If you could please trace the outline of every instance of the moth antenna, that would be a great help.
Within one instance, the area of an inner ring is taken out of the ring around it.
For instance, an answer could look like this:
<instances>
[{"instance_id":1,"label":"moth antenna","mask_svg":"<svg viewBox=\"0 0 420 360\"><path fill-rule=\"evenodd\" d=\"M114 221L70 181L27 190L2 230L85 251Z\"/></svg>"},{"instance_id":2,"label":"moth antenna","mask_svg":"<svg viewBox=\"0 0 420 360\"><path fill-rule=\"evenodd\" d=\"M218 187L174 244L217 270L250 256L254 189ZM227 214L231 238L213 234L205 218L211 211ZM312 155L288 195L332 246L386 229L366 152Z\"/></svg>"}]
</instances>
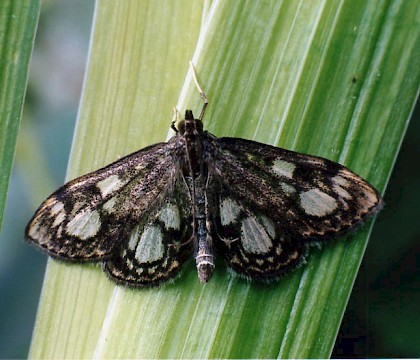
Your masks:
<instances>
[{"instance_id":1,"label":"moth antenna","mask_svg":"<svg viewBox=\"0 0 420 360\"><path fill-rule=\"evenodd\" d=\"M199 120L202 121L206 108L208 104L208 100L198 81L194 65L191 60L190 62L189 62L192 73L193 80L198 91L200 95L200 96L204 103L199 117Z\"/></svg>"}]
</instances>

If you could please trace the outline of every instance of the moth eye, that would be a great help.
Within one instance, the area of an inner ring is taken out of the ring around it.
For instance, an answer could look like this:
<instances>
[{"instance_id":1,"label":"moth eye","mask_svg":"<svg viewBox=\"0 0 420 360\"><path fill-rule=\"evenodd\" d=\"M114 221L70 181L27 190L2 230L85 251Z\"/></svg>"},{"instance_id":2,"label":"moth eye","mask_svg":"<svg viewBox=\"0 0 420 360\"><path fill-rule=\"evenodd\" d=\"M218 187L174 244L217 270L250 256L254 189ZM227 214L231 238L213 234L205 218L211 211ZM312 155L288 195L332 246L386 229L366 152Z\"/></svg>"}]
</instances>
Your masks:
<instances>
[{"instance_id":1,"label":"moth eye","mask_svg":"<svg viewBox=\"0 0 420 360\"><path fill-rule=\"evenodd\" d=\"M202 132L203 130L203 122L200 120L196 119L195 121L195 125L198 132Z\"/></svg>"},{"instance_id":2,"label":"moth eye","mask_svg":"<svg viewBox=\"0 0 420 360\"><path fill-rule=\"evenodd\" d=\"M183 135L185 132L185 120L181 120L178 125L178 129L181 135Z\"/></svg>"}]
</instances>

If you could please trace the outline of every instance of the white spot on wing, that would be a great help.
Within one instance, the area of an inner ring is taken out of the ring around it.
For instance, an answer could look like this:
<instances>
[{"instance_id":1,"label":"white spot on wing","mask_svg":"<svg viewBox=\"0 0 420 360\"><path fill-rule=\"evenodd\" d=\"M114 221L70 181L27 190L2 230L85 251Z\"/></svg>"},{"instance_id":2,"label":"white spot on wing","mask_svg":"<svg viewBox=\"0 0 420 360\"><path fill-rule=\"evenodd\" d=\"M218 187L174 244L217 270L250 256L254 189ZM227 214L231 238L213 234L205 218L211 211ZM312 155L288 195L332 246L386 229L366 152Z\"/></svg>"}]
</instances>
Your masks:
<instances>
[{"instance_id":1,"label":"white spot on wing","mask_svg":"<svg viewBox=\"0 0 420 360\"><path fill-rule=\"evenodd\" d=\"M263 215L262 217L261 215L261 219L263 223L264 227L267 231L270 237L273 238L275 237L275 226L273 222L267 217Z\"/></svg>"},{"instance_id":2,"label":"white spot on wing","mask_svg":"<svg viewBox=\"0 0 420 360\"><path fill-rule=\"evenodd\" d=\"M336 176L332 178L333 188L334 190L341 198L350 199L352 198L352 196L348 191L343 188L343 186L345 187L349 185L349 182L345 179L343 177L336 175L338 176Z\"/></svg>"},{"instance_id":3,"label":"white spot on wing","mask_svg":"<svg viewBox=\"0 0 420 360\"><path fill-rule=\"evenodd\" d=\"M333 189L337 195L338 195L342 198L349 199L353 198L352 197L349 192L345 190L345 189L338 185L333 185Z\"/></svg>"},{"instance_id":4,"label":"white spot on wing","mask_svg":"<svg viewBox=\"0 0 420 360\"><path fill-rule=\"evenodd\" d=\"M141 263L146 263L155 261L160 259L164 256L163 236L159 228L155 226L145 226L140 236L137 228L131 233L128 246L130 250L135 250L135 258Z\"/></svg>"},{"instance_id":5,"label":"white spot on wing","mask_svg":"<svg viewBox=\"0 0 420 360\"><path fill-rule=\"evenodd\" d=\"M120 179L118 175L112 175L98 182L96 186L100 189L101 193L102 196L105 197L111 193L120 189L124 184Z\"/></svg>"},{"instance_id":6,"label":"white spot on wing","mask_svg":"<svg viewBox=\"0 0 420 360\"><path fill-rule=\"evenodd\" d=\"M342 177L342 176L337 175L332 178L333 182L341 186L348 187L350 185L349 181Z\"/></svg>"},{"instance_id":7,"label":"white spot on wing","mask_svg":"<svg viewBox=\"0 0 420 360\"><path fill-rule=\"evenodd\" d=\"M88 209L83 211L83 210L74 216L71 221L67 224L66 228L67 234L75 236L83 240L90 238L96 235L100 228L101 224L99 212L96 210L92 210Z\"/></svg>"},{"instance_id":8,"label":"white spot on wing","mask_svg":"<svg viewBox=\"0 0 420 360\"><path fill-rule=\"evenodd\" d=\"M113 197L111 198L103 204L103 208L106 212L110 214L116 211L116 197Z\"/></svg>"},{"instance_id":9,"label":"white spot on wing","mask_svg":"<svg viewBox=\"0 0 420 360\"><path fill-rule=\"evenodd\" d=\"M337 202L334 198L327 194L316 188L301 193L300 196L301 205L305 212L310 215L321 217L329 214L333 212L338 206Z\"/></svg>"},{"instance_id":10,"label":"white spot on wing","mask_svg":"<svg viewBox=\"0 0 420 360\"><path fill-rule=\"evenodd\" d=\"M293 177L293 173L296 167L293 163L285 161L281 159L276 159L273 163L272 167L272 171L277 175L285 177L292 179Z\"/></svg>"},{"instance_id":11,"label":"white spot on wing","mask_svg":"<svg viewBox=\"0 0 420 360\"><path fill-rule=\"evenodd\" d=\"M65 210L64 209L64 205L62 202L58 201L51 207L50 212L51 215L54 219L54 223L53 221L52 227L55 227L61 224L64 220L66 216Z\"/></svg>"},{"instance_id":12,"label":"white spot on wing","mask_svg":"<svg viewBox=\"0 0 420 360\"><path fill-rule=\"evenodd\" d=\"M280 186L285 194L287 195L291 195L292 194L296 191L294 187L293 186L288 184L284 182L280 182Z\"/></svg>"},{"instance_id":13,"label":"white spot on wing","mask_svg":"<svg viewBox=\"0 0 420 360\"><path fill-rule=\"evenodd\" d=\"M28 231L28 234L31 239L35 239L39 241L40 245L50 240L50 236L48 234L47 228L40 225L36 218L31 224Z\"/></svg>"},{"instance_id":14,"label":"white spot on wing","mask_svg":"<svg viewBox=\"0 0 420 360\"><path fill-rule=\"evenodd\" d=\"M234 200L230 198L224 198L220 204L220 214L221 224L224 226L228 225L235 222L235 221L239 215L242 209L240 205Z\"/></svg>"},{"instance_id":15,"label":"white spot on wing","mask_svg":"<svg viewBox=\"0 0 420 360\"><path fill-rule=\"evenodd\" d=\"M175 230L179 230L180 228L180 215L178 207L176 205L169 203L167 203L160 212L158 216L160 220L164 222L166 228L170 228Z\"/></svg>"},{"instance_id":16,"label":"white spot on wing","mask_svg":"<svg viewBox=\"0 0 420 360\"><path fill-rule=\"evenodd\" d=\"M261 222L254 217L249 217L242 221L241 232L241 241L244 248L246 252L258 254L263 254L268 252L272 246L272 241L270 237L270 232L274 234L274 225L266 217L266 221Z\"/></svg>"},{"instance_id":17,"label":"white spot on wing","mask_svg":"<svg viewBox=\"0 0 420 360\"><path fill-rule=\"evenodd\" d=\"M51 207L50 211L51 215L55 216L56 215L61 212L64 208L64 204L62 202L58 201Z\"/></svg>"}]
</instances>

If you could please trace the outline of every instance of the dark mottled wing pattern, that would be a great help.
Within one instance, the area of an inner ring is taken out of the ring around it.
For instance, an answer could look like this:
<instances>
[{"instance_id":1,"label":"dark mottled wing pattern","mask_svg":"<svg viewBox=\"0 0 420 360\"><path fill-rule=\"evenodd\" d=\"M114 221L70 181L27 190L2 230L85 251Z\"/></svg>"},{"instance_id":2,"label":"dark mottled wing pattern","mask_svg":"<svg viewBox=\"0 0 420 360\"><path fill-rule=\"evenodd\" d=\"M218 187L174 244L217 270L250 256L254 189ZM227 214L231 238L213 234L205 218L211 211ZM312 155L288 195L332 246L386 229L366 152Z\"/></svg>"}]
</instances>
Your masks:
<instances>
[{"instance_id":1,"label":"dark mottled wing pattern","mask_svg":"<svg viewBox=\"0 0 420 360\"><path fill-rule=\"evenodd\" d=\"M173 186L172 181L178 177L177 161L173 158L182 150L182 146L173 140L172 142L155 144L125 157L101 169L73 180L57 190L40 206L27 226L26 235L28 241L46 251L54 257L65 260L81 262L99 260L109 258L140 222L149 209L153 208L169 196Z\"/></svg>"},{"instance_id":2,"label":"dark mottled wing pattern","mask_svg":"<svg viewBox=\"0 0 420 360\"><path fill-rule=\"evenodd\" d=\"M219 189L219 194L214 201L217 208L217 214L214 218L216 234L222 240L218 245L229 266L239 273L247 276L264 278L278 276L295 267L303 260L310 242L324 240L335 236L359 224L369 215L379 210L383 202L374 188L360 177L341 165L321 158L302 154L247 140L235 138L214 138L209 133L206 141L213 154L214 187Z\"/></svg>"},{"instance_id":3,"label":"dark mottled wing pattern","mask_svg":"<svg viewBox=\"0 0 420 360\"><path fill-rule=\"evenodd\" d=\"M305 258L310 244L333 237L352 228L380 209L382 201L375 189L360 177L341 165L321 158L302 154L238 138L217 138L202 130L202 122L193 119L192 112L187 112L189 130L183 130L167 142L150 146L96 171L71 181L52 194L39 208L26 228L26 236L30 242L57 258L76 262L103 261L104 269L113 280L131 286L140 286L160 283L176 276L181 266L191 253L195 255L200 280L209 281L214 267L213 247L219 251L233 270L249 278L276 278L299 265Z\"/></svg>"},{"instance_id":4,"label":"dark mottled wing pattern","mask_svg":"<svg viewBox=\"0 0 420 360\"><path fill-rule=\"evenodd\" d=\"M117 282L132 286L140 286L158 284L176 276L181 266L191 255L193 250L192 233L192 226L191 201L189 197L188 189L182 179L177 179L173 189L162 202L141 219L140 223L134 227L128 237L124 237L116 254L104 262L104 268L108 275Z\"/></svg>"},{"instance_id":5,"label":"dark mottled wing pattern","mask_svg":"<svg viewBox=\"0 0 420 360\"><path fill-rule=\"evenodd\" d=\"M214 218L215 229L218 240L216 244L219 253L223 255L228 265L236 272L251 278L274 278L298 266L304 259L307 253L307 245L302 241L296 241L293 235L273 221L270 216L239 202L227 187L223 187L216 199L217 207L220 215Z\"/></svg>"}]
</instances>

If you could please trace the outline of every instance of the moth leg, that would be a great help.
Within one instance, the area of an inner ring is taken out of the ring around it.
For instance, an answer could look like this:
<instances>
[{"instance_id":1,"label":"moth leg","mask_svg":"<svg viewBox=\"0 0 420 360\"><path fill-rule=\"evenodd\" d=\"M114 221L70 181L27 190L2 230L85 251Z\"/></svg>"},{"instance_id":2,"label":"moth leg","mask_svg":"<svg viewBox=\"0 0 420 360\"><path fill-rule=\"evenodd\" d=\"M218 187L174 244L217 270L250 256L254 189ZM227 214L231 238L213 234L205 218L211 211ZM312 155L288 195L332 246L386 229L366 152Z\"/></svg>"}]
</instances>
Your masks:
<instances>
[{"instance_id":1,"label":"moth leg","mask_svg":"<svg viewBox=\"0 0 420 360\"><path fill-rule=\"evenodd\" d=\"M192 242L194 242L194 238L195 236L193 235L189 238L190 239L179 244L170 244L167 246L171 247L169 246L174 246L178 247L186 245Z\"/></svg>"},{"instance_id":2,"label":"moth leg","mask_svg":"<svg viewBox=\"0 0 420 360\"><path fill-rule=\"evenodd\" d=\"M218 239L219 239L227 245L230 246L231 244L240 240L240 237L235 238L230 240L222 237L217 231L217 229L215 232L218 237Z\"/></svg>"},{"instance_id":3,"label":"moth leg","mask_svg":"<svg viewBox=\"0 0 420 360\"><path fill-rule=\"evenodd\" d=\"M192 75L194 83L198 91L200 96L204 103L200 115L198 119L201 121L202 121L206 109L208 104L208 100L198 81L194 65L193 64L191 60L190 63L190 68L192 72Z\"/></svg>"},{"instance_id":4,"label":"moth leg","mask_svg":"<svg viewBox=\"0 0 420 360\"><path fill-rule=\"evenodd\" d=\"M177 123L178 119L178 111L176 107L174 107L173 110L173 117L171 123L171 129L176 133L180 132L179 131L176 127L175 124Z\"/></svg>"}]
</instances>

